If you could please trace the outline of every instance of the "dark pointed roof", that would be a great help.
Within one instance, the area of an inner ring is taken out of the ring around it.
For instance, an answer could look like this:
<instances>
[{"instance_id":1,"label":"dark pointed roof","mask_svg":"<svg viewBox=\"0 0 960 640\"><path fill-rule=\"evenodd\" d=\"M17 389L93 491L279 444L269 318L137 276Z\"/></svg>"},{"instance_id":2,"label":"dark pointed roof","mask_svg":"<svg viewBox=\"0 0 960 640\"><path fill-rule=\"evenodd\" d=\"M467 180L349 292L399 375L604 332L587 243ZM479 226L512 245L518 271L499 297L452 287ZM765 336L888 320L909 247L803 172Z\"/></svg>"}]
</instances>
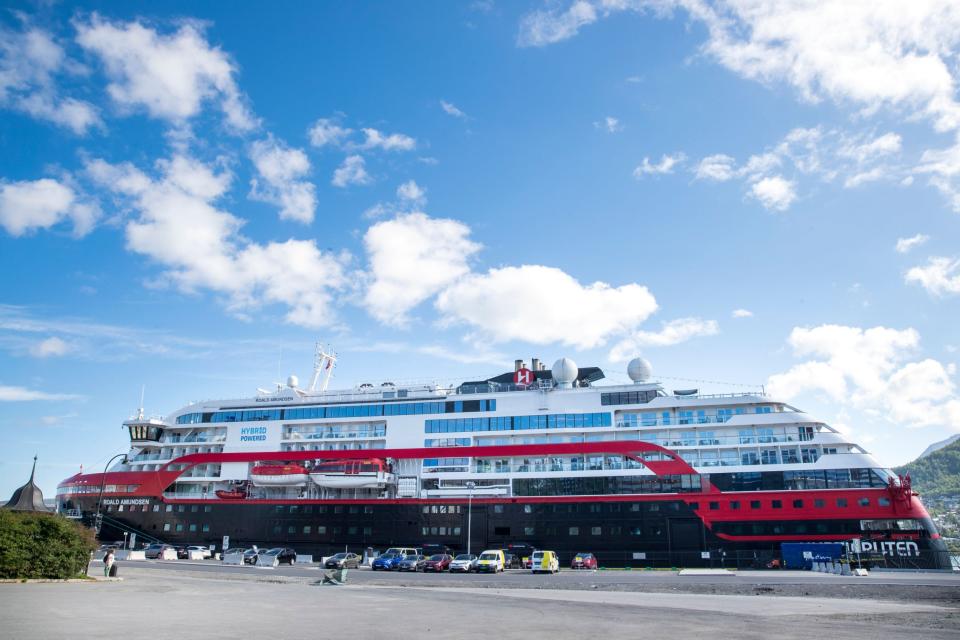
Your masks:
<instances>
[{"instance_id":1,"label":"dark pointed roof","mask_svg":"<svg viewBox=\"0 0 960 640\"><path fill-rule=\"evenodd\" d=\"M46 507L44 503L42 492L38 486L34 483L34 479L37 457L35 454L33 467L29 481L14 492L11 498L2 508L11 510L49 513L51 510Z\"/></svg>"}]
</instances>

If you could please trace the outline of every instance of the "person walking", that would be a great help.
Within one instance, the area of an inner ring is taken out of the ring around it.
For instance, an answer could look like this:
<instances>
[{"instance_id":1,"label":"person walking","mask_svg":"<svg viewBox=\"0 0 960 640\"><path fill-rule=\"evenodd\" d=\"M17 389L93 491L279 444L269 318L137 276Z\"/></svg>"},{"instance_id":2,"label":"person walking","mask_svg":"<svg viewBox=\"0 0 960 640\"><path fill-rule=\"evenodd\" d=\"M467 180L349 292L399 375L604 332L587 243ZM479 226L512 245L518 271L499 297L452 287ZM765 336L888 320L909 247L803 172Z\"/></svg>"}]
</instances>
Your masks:
<instances>
[{"instance_id":1,"label":"person walking","mask_svg":"<svg viewBox=\"0 0 960 640\"><path fill-rule=\"evenodd\" d=\"M111 571L115 562L115 558L113 549L108 549L103 559L104 565L104 577L110 577Z\"/></svg>"}]
</instances>

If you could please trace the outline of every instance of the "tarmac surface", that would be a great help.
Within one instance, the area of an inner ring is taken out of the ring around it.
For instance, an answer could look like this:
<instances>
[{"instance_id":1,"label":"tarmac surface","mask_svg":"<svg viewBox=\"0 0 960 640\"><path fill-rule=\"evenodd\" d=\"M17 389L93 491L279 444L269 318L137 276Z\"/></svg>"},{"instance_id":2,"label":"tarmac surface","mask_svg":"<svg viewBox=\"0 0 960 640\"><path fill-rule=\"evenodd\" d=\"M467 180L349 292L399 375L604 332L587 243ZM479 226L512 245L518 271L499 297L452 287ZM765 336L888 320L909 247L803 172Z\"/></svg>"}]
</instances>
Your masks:
<instances>
[{"instance_id":1,"label":"tarmac surface","mask_svg":"<svg viewBox=\"0 0 960 640\"><path fill-rule=\"evenodd\" d=\"M403 574L350 570L346 586L317 586L321 573L316 567L269 569L221 566L218 562L120 562L120 582L0 584L0 626L4 638L237 638L258 637L302 639L323 636L342 638L489 638L506 639L614 637L629 638L694 637L733 638L924 638L960 638L960 580L948 574L897 574L856 579L772 571L734 577L679 576L672 572L565 572L552 576L533 576L522 571L495 576ZM863 589L881 588L887 599L856 594ZM838 598L820 591L843 586L848 595ZM810 595L787 595L778 589L803 589ZM91 576L101 568L93 563Z\"/></svg>"}]
</instances>

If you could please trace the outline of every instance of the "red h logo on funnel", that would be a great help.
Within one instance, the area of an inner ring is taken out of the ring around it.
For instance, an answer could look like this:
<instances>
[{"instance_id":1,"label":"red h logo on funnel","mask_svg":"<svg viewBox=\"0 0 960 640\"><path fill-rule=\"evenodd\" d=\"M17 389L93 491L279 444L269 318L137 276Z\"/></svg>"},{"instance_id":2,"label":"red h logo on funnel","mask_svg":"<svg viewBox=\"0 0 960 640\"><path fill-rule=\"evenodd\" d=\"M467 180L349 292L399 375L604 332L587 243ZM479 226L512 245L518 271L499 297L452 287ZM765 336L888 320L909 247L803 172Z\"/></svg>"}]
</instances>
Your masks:
<instances>
[{"instance_id":1,"label":"red h logo on funnel","mask_svg":"<svg viewBox=\"0 0 960 640\"><path fill-rule=\"evenodd\" d=\"M533 373L530 369L522 368L515 372L514 377L514 383L518 385L525 386L532 384L534 377Z\"/></svg>"}]
</instances>

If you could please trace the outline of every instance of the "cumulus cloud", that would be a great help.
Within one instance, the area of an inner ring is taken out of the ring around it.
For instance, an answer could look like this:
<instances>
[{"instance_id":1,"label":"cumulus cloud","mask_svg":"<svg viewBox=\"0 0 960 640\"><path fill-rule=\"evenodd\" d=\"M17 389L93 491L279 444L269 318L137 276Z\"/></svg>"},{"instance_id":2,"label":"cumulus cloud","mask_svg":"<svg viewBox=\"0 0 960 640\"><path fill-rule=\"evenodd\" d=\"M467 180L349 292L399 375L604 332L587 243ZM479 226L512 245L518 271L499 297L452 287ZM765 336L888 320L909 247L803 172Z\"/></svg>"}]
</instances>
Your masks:
<instances>
[{"instance_id":1,"label":"cumulus cloud","mask_svg":"<svg viewBox=\"0 0 960 640\"><path fill-rule=\"evenodd\" d=\"M364 305L374 317L384 323L396 326L405 326L408 322L408 312L416 306L469 272L468 259L480 249L480 245L469 239L470 228L457 220L432 218L417 211L375 224L368 229L364 237L364 243L370 262L370 282L364 297Z\"/></svg>"},{"instance_id":2,"label":"cumulus cloud","mask_svg":"<svg viewBox=\"0 0 960 640\"><path fill-rule=\"evenodd\" d=\"M960 293L960 259L944 257L931 257L926 266L917 266L909 269L905 275L905 282L920 285L930 294L936 296L941 296Z\"/></svg>"},{"instance_id":3,"label":"cumulus cloud","mask_svg":"<svg viewBox=\"0 0 960 640\"><path fill-rule=\"evenodd\" d=\"M678 153L673 155L664 154L658 163L652 163L648 157L644 158L641 164L634 169L633 174L635 178L639 179L647 175L660 175L669 174L673 172L674 167L683 162L686 157L684 153Z\"/></svg>"},{"instance_id":4,"label":"cumulus cloud","mask_svg":"<svg viewBox=\"0 0 960 640\"><path fill-rule=\"evenodd\" d=\"M310 171L310 163L305 153L300 149L291 148L271 138L254 142L251 147L250 155L263 185L258 178L252 178L250 196L254 199L270 203L280 207L280 217L306 223L312 223L317 205L314 185L301 179Z\"/></svg>"},{"instance_id":5,"label":"cumulus cloud","mask_svg":"<svg viewBox=\"0 0 960 640\"><path fill-rule=\"evenodd\" d=\"M736 177L735 166L735 159L725 154L716 154L703 158L698 164L695 171L695 176L699 179L719 181L726 181Z\"/></svg>"},{"instance_id":6,"label":"cumulus cloud","mask_svg":"<svg viewBox=\"0 0 960 640\"><path fill-rule=\"evenodd\" d=\"M331 182L334 186L344 188L352 184L363 185L370 184L372 180L365 167L365 162L362 156L356 155L349 155L343 162L334 172Z\"/></svg>"},{"instance_id":7,"label":"cumulus cloud","mask_svg":"<svg viewBox=\"0 0 960 640\"><path fill-rule=\"evenodd\" d=\"M602 282L584 285L560 269L537 265L524 265L515 267L494 268L483 274L469 274L440 293L435 304L446 325L462 324L474 328L481 338L493 342L521 340L536 344L558 343L584 349L602 345L612 336L626 333L634 329L657 309L655 298L644 285L632 284L614 287Z\"/></svg>"},{"instance_id":8,"label":"cumulus cloud","mask_svg":"<svg viewBox=\"0 0 960 640\"><path fill-rule=\"evenodd\" d=\"M620 123L619 119L611 116L607 116L601 121L594 122L594 127L598 129L602 129L609 133L615 133L621 131L623 127Z\"/></svg>"},{"instance_id":9,"label":"cumulus cloud","mask_svg":"<svg viewBox=\"0 0 960 640\"><path fill-rule=\"evenodd\" d=\"M907 238L898 238L895 249L898 253L905 254L912 250L914 248L920 246L925 243L931 238L927 235L918 233L914 236Z\"/></svg>"},{"instance_id":10,"label":"cumulus cloud","mask_svg":"<svg viewBox=\"0 0 960 640\"><path fill-rule=\"evenodd\" d=\"M565 40L576 35L581 27L595 22L598 18L597 11L593 3L583 0L577 0L564 10L550 9L531 12L522 18L517 41L518 46L543 46Z\"/></svg>"},{"instance_id":11,"label":"cumulus cloud","mask_svg":"<svg viewBox=\"0 0 960 640\"><path fill-rule=\"evenodd\" d=\"M80 136L92 129L103 125L97 108L88 102L60 95L56 78L61 75L75 75L83 71L81 65L69 59L50 33L42 29L26 25L22 32L0 27L0 107L9 108L69 129Z\"/></svg>"},{"instance_id":12,"label":"cumulus cloud","mask_svg":"<svg viewBox=\"0 0 960 640\"><path fill-rule=\"evenodd\" d=\"M418 185L414 180L410 180L398 186L396 193L397 197L402 201L416 205L423 205L426 201L426 190Z\"/></svg>"},{"instance_id":13,"label":"cumulus cloud","mask_svg":"<svg viewBox=\"0 0 960 640\"><path fill-rule=\"evenodd\" d=\"M73 234L80 238L92 229L99 215L99 209L95 204L85 201L68 185L53 179L45 178L33 181L9 182L0 181L0 225L11 235L16 237L28 234L38 229L47 229L65 220L70 220L73 225Z\"/></svg>"},{"instance_id":14,"label":"cumulus cloud","mask_svg":"<svg viewBox=\"0 0 960 640\"><path fill-rule=\"evenodd\" d=\"M719 326L716 321L697 318L682 318L663 323L661 331L635 331L628 337L617 343L610 352L609 359L615 362L626 361L637 355L641 350L647 347L659 347L676 345L696 337L716 335L719 331Z\"/></svg>"},{"instance_id":15,"label":"cumulus cloud","mask_svg":"<svg viewBox=\"0 0 960 640\"><path fill-rule=\"evenodd\" d=\"M747 318L755 316L750 310L742 309L743 308L734 310L731 314L733 318Z\"/></svg>"},{"instance_id":16,"label":"cumulus cloud","mask_svg":"<svg viewBox=\"0 0 960 640\"><path fill-rule=\"evenodd\" d=\"M194 22L182 23L175 33L163 34L139 21L125 22L111 22L94 13L88 20L76 20L77 42L102 60L110 78L108 93L117 105L125 109L144 109L151 117L182 123L198 114L206 101L215 101L223 112L228 124L236 130L247 131L259 126L234 80L235 68L227 54L207 41L200 27Z\"/></svg>"},{"instance_id":17,"label":"cumulus cloud","mask_svg":"<svg viewBox=\"0 0 960 640\"><path fill-rule=\"evenodd\" d=\"M793 330L788 341L797 357L810 359L781 374L770 376L767 389L773 394L788 400L808 391L820 392L834 400L912 427L935 425L960 427L960 402L948 368L938 361L931 359L907 361L919 346L920 336L913 328L899 330L883 327L863 328L837 325L823 325L813 328L798 327Z\"/></svg>"},{"instance_id":18,"label":"cumulus cloud","mask_svg":"<svg viewBox=\"0 0 960 640\"><path fill-rule=\"evenodd\" d=\"M348 256L321 252L313 241L291 239L284 242L254 243L240 234L242 220L215 205L229 189L232 177L225 169L219 172L194 158L182 154L157 163L157 177L150 176L130 164L113 165L97 158L88 162L87 171L93 179L119 196L124 197L139 215L125 226L127 249L150 258L165 269L158 283L172 286L187 293L205 289L223 295L229 310L243 318L267 303L285 306L287 322L307 327L329 326L335 323L335 314L331 306L332 293L346 285L344 266Z\"/></svg>"},{"instance_id":19,"label":"cumulus cloud","mask_svg":"<svg viewBox=\"0 0 960 640\"><path fill-rule=\"evenodd\" d=\"M769 210L786 211L796 198L795 183L785 179L781 176L772 176L761 179L751 186L750 194Z\"/></svg>"},{"instance_id":20,"label":"cumulus cloud","mask_svg":"<svg viewBox=\"0 0 960 640\"><path fill-rule=\"evenodd\" d=\"M360 144L358 148L365 150L374 149L380 149L386 151L409 151L416 148L416 139L401 133L385 134L376 129L370 128L363 128L362 131L365 137L364 142Z\"/></svg>"},{"instance_id":21,"label":"cumulus cloud","mask_svg":"<svg viewBox=\"0 0 960 640\"><path fill-rule=\"evenodd\" d=\"M440 103L442 110L449 115L458 118L465 119L469 116L453 104L444 100L441 100Z\"/></svg>"},{"instance_id":22,"label":"cumulus cloud","mask_svg":"<svg viewBox=\"0 0 960 640\"><path fill-rule=\"evenodd\" d=\"M52 336L37 343L31 347L30 352L32 356L42 358L66 355L71 349L70 345L59 337Z\"/></svg>"},{"instance_id":23,"label":"cumulus cloud","mask_svg":"<svg viewBox=\"0 0 960 640\"><path fill-rule=\"evenodd\" d=\"M340 126L338 122L331 119L322 118L317 120L313 126L308 130L308 135L311 145L315 147L334 146L340 146L343 142L354 130Z\"/></svg>"}]
</instances>

